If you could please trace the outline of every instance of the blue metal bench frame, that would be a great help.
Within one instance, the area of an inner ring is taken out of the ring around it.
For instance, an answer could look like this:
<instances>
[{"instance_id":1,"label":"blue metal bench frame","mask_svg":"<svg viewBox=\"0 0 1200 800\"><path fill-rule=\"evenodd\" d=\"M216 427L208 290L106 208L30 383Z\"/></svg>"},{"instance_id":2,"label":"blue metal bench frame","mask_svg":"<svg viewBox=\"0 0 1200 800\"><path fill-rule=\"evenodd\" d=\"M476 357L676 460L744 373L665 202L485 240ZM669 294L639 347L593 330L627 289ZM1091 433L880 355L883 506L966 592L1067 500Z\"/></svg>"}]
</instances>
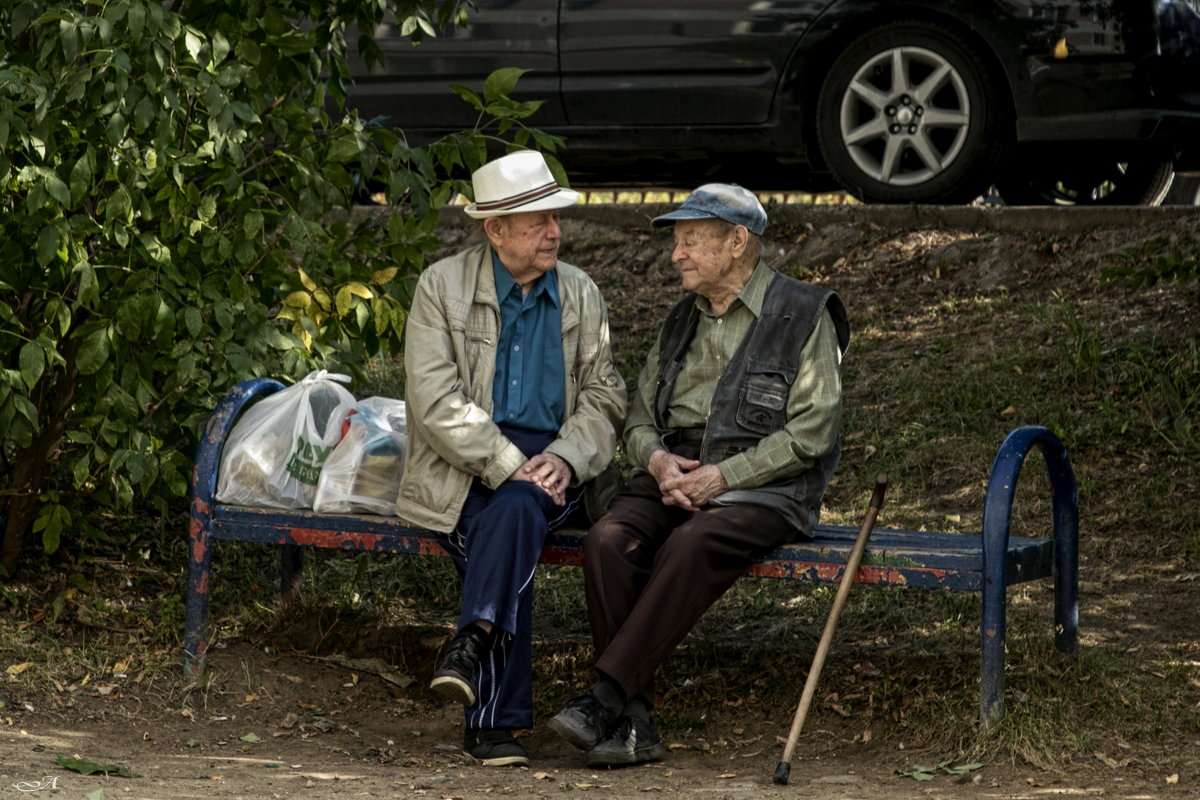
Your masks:
<instances>
[{"instance_id":1,"label":"blue metal bench frame","mask_svg":"<svg viewBox=\"0 0 1200 800\"><path fill-rule=\"evenodd\" d=\"M982 594L980 715L985 724L999 720L1004 714L1004 677L1007 586L1051 576L1055 579L1055 639L1058 650L1074 655L1078 646L1078 503L1072 470L1063 443L1047 428L1028 426L1015 429L1001 445L991 471L984 507L981 535L876 528L855 581L870 585L978 591ZM184 673L187 680L200 676L205 664L213 540L231 540L281 545L281 593L287 601L298 587L304 547L423 555L446 556L433 532L408 526L397 518L358 514L319 514L310 510L283 510L224 505L214 500L222 448L239 412L250 402L284 388L277 380L259 378L234 385L209 418L193 467L186 617ZM855 527L821 525L811 540L779 547L753 565L747 575L767 578L827 582L839 582L856 535ZM1053 505L1053 539L1010 537L1012 501L1021 467L1034 446L1042 450L1050 477ZM551 534L541 556L542 563L579 565L582 561L582 531L564 530Z\"/></svg>"}]
</instances>

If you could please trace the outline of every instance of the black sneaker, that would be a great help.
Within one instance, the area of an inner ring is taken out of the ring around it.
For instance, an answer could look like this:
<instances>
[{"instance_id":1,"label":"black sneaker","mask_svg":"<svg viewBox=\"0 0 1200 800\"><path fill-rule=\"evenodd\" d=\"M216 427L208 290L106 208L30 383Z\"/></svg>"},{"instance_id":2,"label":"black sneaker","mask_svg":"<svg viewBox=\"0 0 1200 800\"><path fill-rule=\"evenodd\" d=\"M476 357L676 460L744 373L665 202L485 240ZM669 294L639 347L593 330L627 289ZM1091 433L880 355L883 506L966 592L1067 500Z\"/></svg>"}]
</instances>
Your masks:
<instances>
[{"instance_id":1,"label":"black sneaker","mask_svg":"<svg viewBox=\"0 0 1200 800\"><path fill-rule=\"evenodd\" d=\"M586 753L587 766L623 766L661 760L668 752L660 737L653 722L640 705L635 709L631 709L632 703L627 705L625 711L610 734Z\"/></svg>"},{"instance_id":2,"label":"black sneaker","mask_svg":"<svg viewBox=\"0 0 1200 800\"><path fill-rule=\"evenodd\" d=\"M446 653L434 673L430 688L442 695L458 702L465 706L472 706L476 700L474 684L479 665L481 652L485 647L484 637L481 631L468 627L459 632L452 641Z\"/></svg>"},{"instance_id":3,"label":"black sneaker","mask_svg":"<svg viewBox=\"0 0 1200 800\"><path fill-rule=\"evenodd\" d=\"M621 714L604 705L591 690L569 701L565 708L547 723L549 728L573 746L581 750L589 751L605 738L610 732Z\"/></svg>"},{"instance_id":4,"label":"black sneaker","mask_svg":"<svg viewBox=\"0 0 1200 800\"><path fill-rule=\"evenodd\" d=\"M514 737L511 731L500 729L466 729L464 740L464 751L486 766L528 766L530 761L528 752Z\"/></svg>"}]
</instances>

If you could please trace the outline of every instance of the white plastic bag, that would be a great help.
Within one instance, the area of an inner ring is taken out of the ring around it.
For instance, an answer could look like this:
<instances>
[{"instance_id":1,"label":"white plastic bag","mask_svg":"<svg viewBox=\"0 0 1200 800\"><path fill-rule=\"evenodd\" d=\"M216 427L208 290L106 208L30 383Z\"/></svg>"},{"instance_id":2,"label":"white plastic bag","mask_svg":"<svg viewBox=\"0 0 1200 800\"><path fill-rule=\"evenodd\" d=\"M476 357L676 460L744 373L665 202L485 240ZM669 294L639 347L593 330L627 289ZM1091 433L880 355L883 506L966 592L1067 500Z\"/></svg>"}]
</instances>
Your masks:
<instances>
[{"instance_id":1,"label":"white plastic bag","mask_svg":"<svg viewBox=\"0 0 1200 800\"><path fill-rule=\"evenodd\" d=\"M290 508L311 508L322 466L340 439L344 419L355 403L353 395L338 383L350 383L350 376L313 371L301 381L261 400L246 411L237 422L224 447L217 490L217 501L230 504Z\"/></svg>"},{"instance_id":2,"label":"white plastic bag","mask_svg":"<svg viewBox=\"0 0 1200 800\"><path fill-rule=\"evenodd\" d=\"M384 515L393 515L399 482L403 469L403 458L406 441L404 401L373 396L359 402L351 413L346 433L326 462L320 477L313 506L316 511L326 513L363 512Z\"/></svg>"}]
</instances>

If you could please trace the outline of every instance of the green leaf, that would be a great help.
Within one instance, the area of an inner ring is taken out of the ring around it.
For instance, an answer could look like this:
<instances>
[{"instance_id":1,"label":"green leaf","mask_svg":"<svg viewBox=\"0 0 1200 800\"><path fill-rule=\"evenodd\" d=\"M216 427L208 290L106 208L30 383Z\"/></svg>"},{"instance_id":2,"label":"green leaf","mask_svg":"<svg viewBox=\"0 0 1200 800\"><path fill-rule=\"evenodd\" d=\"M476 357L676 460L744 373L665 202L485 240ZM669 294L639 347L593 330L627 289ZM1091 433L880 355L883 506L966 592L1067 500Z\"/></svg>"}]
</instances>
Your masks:
<instances>
[{"instance_id":1,"label":"green leaf","mask_svg":"<svg viewBox=\"0 0 1200 800\"><path fill-rule=\"evenodd\" d=\"M46 187L48 192L55 200L64 205L69 205L71 201L70 191L67 185L57 174L50 172L46 178Z\"/></svg>"},{"instance_id":2,"label":"green leaf","mask_svg":"<svg viewBox=\"0 0 1200 800\"><path fill-rule=\"evenodd\" d=\"M484 103L478 95L467 87L456 84L451 84L448 88L477 110L482 111L484 107Z\"/></svg>"},{"instance_id":3,"label":"green leaf","mask_svg":"<svg viewBox=\"0 0 1200 800\"><path fill-rule=\"evenodd\" d=\"M128 8L127 23L131 36L135 39L140 39L144 29L146 8L141 2L131 2Z\"/></svg>"},{"instance_id":4,"label":"green leaf","mask_svg":"<svg viewBox=\"0 0 1200 800\"><path fill-rule=\"evenodd\" d=\"M28 388L32 389L41 377L45 369L46 359L42 348L37 342L29 342L22 346L19 356L19 365L21 376Z\"/></svg>"},{"instance_id":5,"label":"green leaf","mask_svg":"<svg viewBox=\"0 0 1200 800\"><path fill-rule=\"evenodd\" d=\"M202 316L199 310L193 306L189 306L183 310L184 324L189 336L194 338L199 336L203 328L203 321Z\"/></svg>"},{"instance_id":6,"label":"green leaf","mask_svg":"<svg viewBox=\"0 0 1200 800\"><path fill-rule=\"evenodd\" d=\"M38 263L43 266L47 266L57 257L65 254L63 247L65 243L61 229L56 225L47 225L38 232L36 252Z\"/></svg>"},{"instance_id":7,"label":"green leaf","mask_svg":"<svg viewBox=\"0 0 1200 800\"><path fill-rule=\"evenodd\" d=\"M55 763L64 768L86 775L101 773L108 775L116 775L121 777L134 778L140 777L124 767L116 765L103 765L80 758L58 757Z\"/></svg>"},{"instance_id":8,"label":"green leaf","mask_svg":"<svg viewBox=\"0 0 1200 800\"><path fill-rule=\"evenodd\" d=\"M109 329L106 327L102 327L85 336L81 342L77 355L77 367L82 375L91 375L97 373L107 362L110 350Z\"/></svg>"},{"instance_id":9,"label":"green leaf","mask_svg":"<svg viewBox=\"0 0 1200 800\"><path fill-rule=\"evenodd\" d=\"M127 189L124 185L118 184L109 197L106 209L106 222L117 224L129 224L132 220L132 201Z\"/></svg>"},{"instance_id":10,"label":"green leaf","mask_svg":"<svg viewBox=\"0 0 1200 800\"><path fill-rule=\"evenodd\" d=\"M512 92L521 76L530 70L511 67L499 69L491 73L485 80L483 88L484 97L489 103L506 97Z\"/></svg>"},{"instance_id":11,"label":"green leaf","mask_svg":"<svg viewBox=\"0 0 1200 800\"><path fill-rule=\"evenodd\" d=\"M258 737L255 733L251 732L240 737L240 741L251 743L257 743L261 741L260 737Z\"/></svg>"},{"instance_id":12,"label":"green leaf","mask_svg":"<svg viewBox=\"0 0 1200 800\"><path fill-rule=\"evenodd\" d=\"M58 551L63 531L69 528L72 522L72 517L68 509L59 504L55 503L43 507L33 525L33 531L42 533L43 548L46 554L52 554Z\"/></svg>"}]
</instances>

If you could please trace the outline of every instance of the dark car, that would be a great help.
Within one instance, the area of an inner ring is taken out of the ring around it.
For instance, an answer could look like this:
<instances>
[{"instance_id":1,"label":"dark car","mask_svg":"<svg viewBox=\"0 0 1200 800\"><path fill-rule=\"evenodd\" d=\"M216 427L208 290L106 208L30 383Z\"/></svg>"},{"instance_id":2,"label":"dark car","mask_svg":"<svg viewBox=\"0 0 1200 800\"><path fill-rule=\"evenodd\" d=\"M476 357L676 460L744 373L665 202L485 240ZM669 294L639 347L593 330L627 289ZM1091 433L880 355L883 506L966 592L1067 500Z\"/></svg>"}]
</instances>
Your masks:
<instances>
[{"instance_id":1,"label":"dark car","mask_svg":"<svg viewBox=\"0 0 1200 800\"><path fill-rule=\"evenodd\" d=\"M531 69L521 80L517 97L546 101L529 124L568 139L561 158L575 184L684 185L715 179L733 180L760 189L828 189L840 185L862 199L880 202L964 202L995 184L1007 202L1156 203L1166 194L1175 170L1200 170L1200 0L497 0L478 0L467 24L415 46L395 28L378 31L386 62L382 70L358 70L349 100L366 117L383 117L416 140L473 124L476 112L446 88L455 83L478 89L488 72L505 66Z\"/></svg>"}]
</instances>

